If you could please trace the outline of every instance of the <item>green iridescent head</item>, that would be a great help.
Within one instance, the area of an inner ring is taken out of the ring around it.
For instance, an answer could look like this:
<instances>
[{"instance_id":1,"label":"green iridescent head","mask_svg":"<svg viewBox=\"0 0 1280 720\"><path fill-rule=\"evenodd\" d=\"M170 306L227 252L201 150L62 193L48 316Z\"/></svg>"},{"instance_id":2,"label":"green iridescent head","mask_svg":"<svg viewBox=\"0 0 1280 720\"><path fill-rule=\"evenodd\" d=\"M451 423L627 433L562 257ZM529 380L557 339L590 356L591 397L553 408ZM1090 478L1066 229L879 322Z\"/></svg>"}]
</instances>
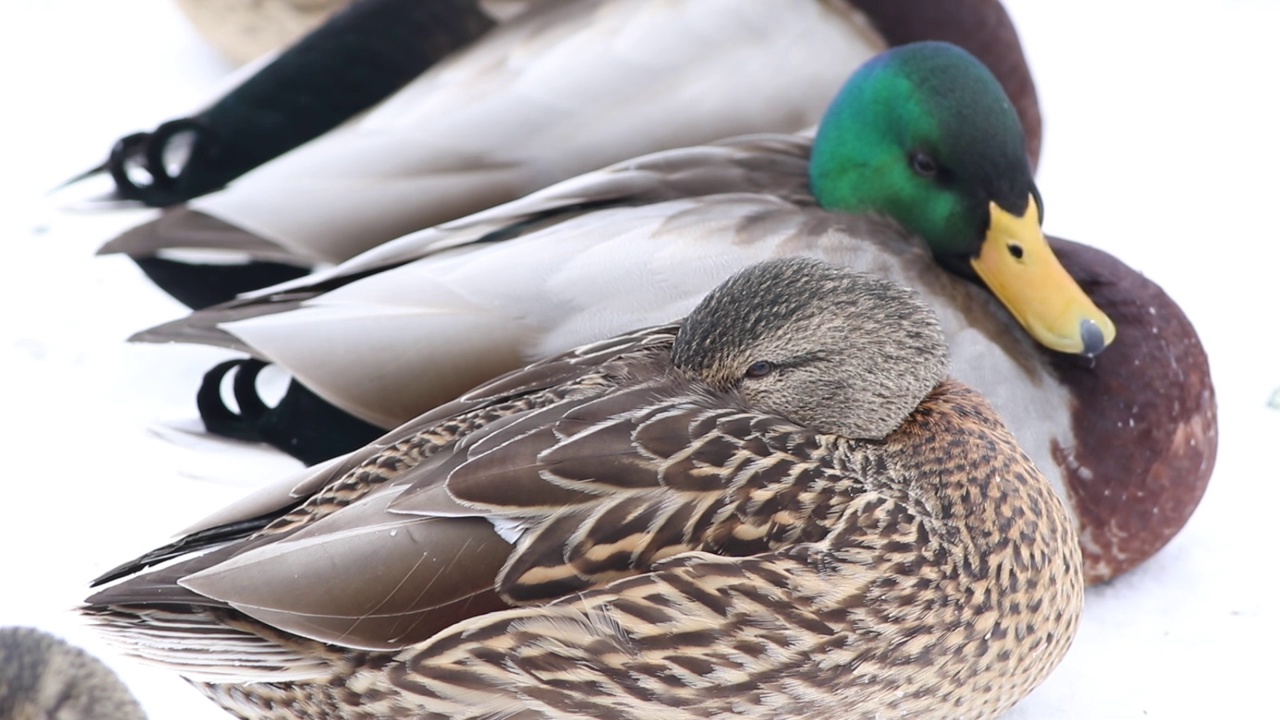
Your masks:
<instances>
[{"instance_id":1,"label":"green iridescent head","mask_svg":"<svg viewBox=\"0 0 1280 720\"><path fill-rule=\"evenodd\" d=\"M814 141L810 166L810 186L819 203L829 211L887 216L927 243L941 266L966 277L981 279L1037 341L1056 351L1097 355L1115 336L1114 324L1084 294L1057 261L1040 229L1043 207L1027 155L1025 137L1015 109L993 74L967 51L945 42L925 42L898 46L866 62L846 83L825 114Z\"/></svg>"},{"instance_id":2,"label":"green iridescent head","mask_svg":"<svg viewBox=\"0 0 1280 720\"><path fill-rule=\"evenodd\" d=\"M820 203L828 209L860 214L876 212L893 218L927 242L941 260L949 264L977 252L988 225L988 202L993 201L1016 216L1024 215L1029 197L1038 197L1026 151L1025 137L1013 106L994 75L967 51L945 42L921 42L894 48L868 61L851 77L828 109L815 139L810 171L812 188Z\"/></svg>"}]
</instances>

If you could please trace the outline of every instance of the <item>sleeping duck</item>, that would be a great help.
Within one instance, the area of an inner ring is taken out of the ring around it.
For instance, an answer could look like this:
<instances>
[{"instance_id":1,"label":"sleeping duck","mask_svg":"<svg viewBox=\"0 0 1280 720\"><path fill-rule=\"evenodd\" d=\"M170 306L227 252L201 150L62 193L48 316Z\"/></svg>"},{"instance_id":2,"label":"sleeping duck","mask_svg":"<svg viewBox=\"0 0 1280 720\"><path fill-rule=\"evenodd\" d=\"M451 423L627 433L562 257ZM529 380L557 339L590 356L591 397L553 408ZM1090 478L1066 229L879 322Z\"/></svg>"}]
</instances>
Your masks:
<instances>
[{"instance_id":1,"label":"sleeping duck","mask_svg":"<svg viewBox=\"0 0 1280 720\"><path fill-rule=\"evenodd\" d=\"M82 610L129 652L179 671L230 712L242 718L881 718L994 718L1021 699L1056 667L1073 639L1082 607L1083 579L1078 540L1062 502L980 395L947 375L947 344L935 314L915 293L891 282L810 259L789 257L747 268L710 293L686 319L584 346L498 378L395 430L373 444L232 506L177 541L109 572Z\"/></svg>"},{"instance_id":2,"label":"sleeping duck","mask_svg":"<svg viewBox=\"0 0 1280 720\"><path fill-rule=\"evenodd\" d=\"M519 200L393 241L311 278L253 294L140 334L137 339L222 344L252 355L235 379L241 415L230 413L217 393L226 365L211 371L201 395L202 415L210 431L247 439L264 439L311 463L358 446L490 377L578 345L681 316L735 270L772 257L805 255L884 276L920 291L938 313L952 349L953 373L985 394L1076 515L1090 581L1107 579L1150 557L1182 527L1198 503L1212 471L1217 441L1215 401L1204 350L1187 318L1157 285L1102 251L1041 236L1042 203L1031 176L1018 122L996 80L971 56L950 44L924 43L897 47L860 68L835 100L814 139L791 135L758 135L648 155L561 183ZM276 362L296 379L280 405L270 409L258 399L253 380L260 361Z\"/></svg>"},{"instance_id":3,"label":"sleeping duck","mask_svg":"<svg viewBox=\"0 0 1280 720\"><path fill-rule=\"evenodd\" d=\"M104 168L116 179L114 197L171 207L159 218L129 231L101 249L133 256L167 292L197 308L346 259L385 241L514 199L563 179L648 152L703 143L742 133L799 131L811 127L851 69L888 46L930 39L956 42L986 61L1005 85L1038 152L1040 121L1035 93L1013 25L998 0L758 0L747 4L733 0L581 0L480 3L475 0L365 0L342 12L205 111L120 140Z\"/></svg>"}]
</instances>

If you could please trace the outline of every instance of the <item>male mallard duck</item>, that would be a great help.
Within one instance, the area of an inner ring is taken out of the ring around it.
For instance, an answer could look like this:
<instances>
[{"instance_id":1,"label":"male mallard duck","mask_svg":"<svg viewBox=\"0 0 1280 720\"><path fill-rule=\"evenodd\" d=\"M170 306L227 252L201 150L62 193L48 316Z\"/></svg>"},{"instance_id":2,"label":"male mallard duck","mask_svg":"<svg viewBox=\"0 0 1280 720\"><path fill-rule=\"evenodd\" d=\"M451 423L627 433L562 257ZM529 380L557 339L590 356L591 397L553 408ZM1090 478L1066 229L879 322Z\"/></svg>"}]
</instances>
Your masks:
<instances>
[{"instance_id":1,"label":"male mallard duck","mask_svg":"<svg viewBox=\"0 0 1280 720\"><path fill-rule=\"evenodd\" d=\"M44 631L29 627L2 627L0 631L0 719L13 720L144 720L145 715L137 701L115 674L97 658Z\"/></svg>"},{"instance_id":2,"label":"male mallard duck","mask_svg":"<svg viewBox=\"0 0 1280 720\"><path fill-rule=\"evenodd\" d=\"M520 200L389 243L311 280L253 296L141 334L139 340L222 343L284 366L298 381L279 407L268 411L252 393L252 372L239 385L247 418L229 420L215 390L223 369L211 373L201 412L212 432L268 439L310 463L351 448L501 372L587 342L680 316L734 270L773 256L810 255L893 279L921 291L939 313L952 348L955 375L985 393L1076 514L1090 581L1110 578L1151 556L1182 527L1203 494L1216 452L1215 402L1204 353L1188 320L1158 286L1105 253L1062 240L1052 245L1069 271L1107 312L1099 313L1056 261L1037 224L1042 211L1014 115L990 74L962 50L939 43L898 47L858 70L833 105L814 142L796 136L764 135L650 155L563 183ZM310 392L358 417L331 424Z\"/></svg>"},{"instance_id":3,"label":"male mallard duck","mask_svg":"<svg viewBox=\"0 0 1280 720\"><path fill-rule=\"evenodd\" d=\"M132 576L90 597L84 610L132 652L179 670L230 711L244 718L468 718L839 717L991 718L1011 707L1047 676L1072 643L1084 591L1078 542L1062 503L983 398L947 375L947 349L937 318L913 292L889 282L810 259L790 258L748 268L708 295L682 323L633 332L510 373L394 431L369 447L226 511L198 530L103 577Z\"/></svg>"},{"instance_id":4,"label":"male mallard duck","mask_svg":"<svg viewBox=\"0 0 1280 720\"><path fill-rule=\"evenodd\" d=\"M505 3L503 15L474 0L367 0L342 13L205 112L119 142L109 163L121 197L167 206L230 185L180 206L112 241L102 251L130 254L169 293L196 308L303 273L315 265L339 262L384 241L505 202L571 176L651 151L697 144L749 132L797 132L813 125L849 70L889 45L932 39L953 41L984 59L1006 86L1038 151L1040 124L1035 92L1014 28L998 0L756 0L747 4L736 0L581 0ZM378 100L373 110L238 179L238 175L325 131ZM193 142L186 159L173 169L179 141Z\"/></svg>"}]
</instances>

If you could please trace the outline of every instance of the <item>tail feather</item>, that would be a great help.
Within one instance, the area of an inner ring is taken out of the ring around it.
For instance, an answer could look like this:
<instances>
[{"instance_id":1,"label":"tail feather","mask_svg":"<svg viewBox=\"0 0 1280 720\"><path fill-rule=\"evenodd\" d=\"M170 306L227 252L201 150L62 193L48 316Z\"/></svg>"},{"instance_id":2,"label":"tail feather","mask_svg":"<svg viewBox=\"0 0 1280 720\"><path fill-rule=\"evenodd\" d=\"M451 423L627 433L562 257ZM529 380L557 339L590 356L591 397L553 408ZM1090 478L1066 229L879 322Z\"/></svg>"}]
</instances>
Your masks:
<instances>
[{"instance_id":1,"label":"tail feather","mask_svg":"<svg viewBox=\"0 0 1280 720\"><path fill-rule=\"evenodd\" d=\"M274 633L264 625L236 617L234 611L213 608L199 609L186 606L137 608L89 605L80 610L101 632L109 643L121 651L144 662L177 672L192 681L211 683L301 682L323 680L335 673L335 663L343 661L326 646L312 641Z\"/></svg>"}]
</instances>

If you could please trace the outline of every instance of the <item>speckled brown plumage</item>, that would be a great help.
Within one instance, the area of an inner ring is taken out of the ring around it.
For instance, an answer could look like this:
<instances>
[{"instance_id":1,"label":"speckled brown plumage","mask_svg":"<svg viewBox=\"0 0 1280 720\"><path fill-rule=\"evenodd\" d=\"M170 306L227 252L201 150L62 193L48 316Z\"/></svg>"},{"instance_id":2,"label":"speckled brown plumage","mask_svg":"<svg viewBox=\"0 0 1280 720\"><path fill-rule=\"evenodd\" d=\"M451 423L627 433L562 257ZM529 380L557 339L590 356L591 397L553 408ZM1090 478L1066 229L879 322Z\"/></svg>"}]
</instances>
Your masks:
<instances>
[{"instance_id":1,"label":"speckled brown plumage","mask_svg":"<svg viewBox=\"0 0 1280 720\"><path fill-rule=\"evenodd\" d=\"M1074 635L1084 587L1077 538L1062 503L980 395L944 378L946 349L935 317L905 289L813 261L789 260L759 266L721 287L684 322L600 343L499 379L307 478L276 499L246 504L239 518L277 517L227 544L222 535L201 555L149 572L144 565L175 553L163 549L118 571L132 577L91 597L85 611L134 652L193 676L209 696L243 718L994 717L1020 699L1058 663Z\"/></svg>"},{"instance_id":2,"label":"speckled brown plumage","mask_svg":"<svg viewBox=\"0 0 1280 720\"><path fill-rule=\"evenodd\" d=\"M85 651L45 631L32 627L0 627L0 719L13 720L144 720L145 716L138 702L115 674L102 662Z\"/></svg>"}]
</instances>

